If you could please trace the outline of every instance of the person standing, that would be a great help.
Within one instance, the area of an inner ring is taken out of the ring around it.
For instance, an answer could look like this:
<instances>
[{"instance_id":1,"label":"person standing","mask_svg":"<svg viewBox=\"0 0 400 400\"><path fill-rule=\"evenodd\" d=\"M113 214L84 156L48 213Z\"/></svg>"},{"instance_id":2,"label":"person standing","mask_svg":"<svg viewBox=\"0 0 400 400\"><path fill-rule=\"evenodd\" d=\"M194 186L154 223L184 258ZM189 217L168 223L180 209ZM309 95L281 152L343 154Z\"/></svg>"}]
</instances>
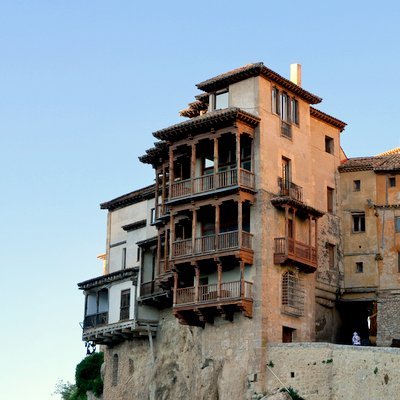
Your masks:
<instances>
[{"instance_id":1,"label":"person standing","mask_svg":"<svg viewBox=\"0 0 400 400\"><path fill-rule=\"evenodd\" d=\"M357 332L354 332L353 335L352 340L352 344L355 346L361 346L361 339Z\"/></svg>"}]
</instances>

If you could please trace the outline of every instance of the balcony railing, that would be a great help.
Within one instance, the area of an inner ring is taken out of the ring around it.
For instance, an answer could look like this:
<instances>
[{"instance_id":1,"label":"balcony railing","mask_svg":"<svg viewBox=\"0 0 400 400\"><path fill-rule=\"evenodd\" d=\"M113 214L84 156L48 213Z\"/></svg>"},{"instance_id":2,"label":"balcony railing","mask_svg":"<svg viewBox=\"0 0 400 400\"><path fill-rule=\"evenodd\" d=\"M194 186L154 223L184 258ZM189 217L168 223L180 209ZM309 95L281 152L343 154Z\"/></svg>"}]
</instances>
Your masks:
<instances>
[{"instance_id":1,"label":"balcony railing","mask_svg":"<svg viewBox=\"0 0 400 400\"><path fill-rule=\"evenodd\" d=\"M250 232L241 231L241 243L239 243L239 231L231 231L213 235L203 236L195 239L194 244L194 250L193 247L193 243L192 239L179 240L174 242L172 246L172 258L178 258L198 255L201 254L213 253L223 251L239 248L252 249L252 244L253 236Z\"/></svg>"},{"instance_id":2,"label":"balcony railing","mask_svg":"<svg viewBox=\"0 0 400 400\"><path fill-rule=\"evenodd\" d=\"M292 137L292 129L290 124L282 120L281 123L281 135L287 138L291 139Z\"/></svg>"},{"instance_id":3,"label":"balcony railing","mask_svg":"<svg viewBox=\"0 0 400 400\"><path fill-rule=\"evenodd\" d=\"M159 285L159 284L154 281L149 281L151 282L142 283L140 286L140 297L146 297L163 293L164 291Z\"/></svg>"},{"instance_id":4,"label":"balcony railing","mask_svg":"<svg viewBox=\"0 0 400 400\"><path fill-rule=\"evenodd\" d=\"M83 326L84 329L90 328L98 326L105 325L108 323L108 312L105 312L101 313L85 316Z\"/></svg>"},{"instance_id":5,"label":"balcony railing","mask_svg":"<svg viewBox=\"0 0 400 400\"><path fill-rule=\"evenodd\" d=\"M176 302L174 306L182 305L214 303L221 301L244 299L252 299L252 282L238 280L240 281L225 282L221 283L219 291L218 284L200 285L196 292L196 287L177 288L176 292ZM197 292L197 298L195 297Z\"/></svg>"},{"instance_id":6,"label":"balcony railing","mask_svg":"<svg viewBox=\"0 0 400 400\"><path fill-rule=\"evenodd\" d=\"M170 214L169 206L168 206L164 204L158 204L156 212L156 219L158 219L162 218Z\"/></svg>"},{"instance_id":7,"label":"balcony railing","mask_svg":"<svg viewBox=\"0 0 400 400\"><path fill-rule=\"evenodd\" d=\"M310 245L305 244L292 238L284 237L275 238L275 245L274 262L278 264L285 262L288 258L301 263L316 268L317 260L316 249Z\"/></svg>"},{"instance_id":8,"label":"balcony railing","mask_svg":"<svg viewBox=\"0 0 400 400\"><path fill-rule=\"evenodd\" d=\"M180 198L197 194L209 192L220 189L236 186L241 186L252 189L255 189L255 177L252 172L241 168L238 175L238 169L232 169L219 172L216 174L211 174L205 175L192 179L188 179L172 183L170 199Z\"/></svg>"},{"instance_id":9,"label":"balcony railing","mask_svg":"<svg viewBox=\"0 0 400 400\"><path fill-rule=\"evenodd\" d=\"M302 187L299 186L288 180L286 180L282 178L278 178L278 183L280 187L280 195L283 196L288 196L298 201L302 202L303 200L303 191Z\"/></svg>"}]
</instances>

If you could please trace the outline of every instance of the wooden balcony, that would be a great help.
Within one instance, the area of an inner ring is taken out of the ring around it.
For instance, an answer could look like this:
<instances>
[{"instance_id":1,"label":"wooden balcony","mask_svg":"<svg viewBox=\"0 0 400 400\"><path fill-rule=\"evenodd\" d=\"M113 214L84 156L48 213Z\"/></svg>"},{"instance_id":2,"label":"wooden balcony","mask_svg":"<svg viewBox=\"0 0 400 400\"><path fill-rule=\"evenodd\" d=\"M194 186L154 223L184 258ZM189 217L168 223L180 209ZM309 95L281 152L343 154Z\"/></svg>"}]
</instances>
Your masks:
<instances>
[{"instance_id":1,"label":"wooden balcony","mask_svg":"<svg viewBox=\"0 0 400 400\"><path fill-rule=\"evenodd\" d=\"M163 288L158 281L153 280L149 282L143 283L140 286L140 296L138 300L139 304L145 304L155 306L159 308L162 308L167 306L171 306L171 296L170 291Z\"/></svg>"},{"instance_id":2,"label":"wooden balcony","mask_svg":"<svg viewBox=\"0 0 400 400\"><path fill-rule=\"evenodd\" d=\"M213 174L204 175L193 179L188 179L172 183L171 187L170 200L188 197L199 194L217 191L223 189L237 187L237 186L253 190L255 189L255 175L250 171L240 168L239 170L235 168Z\"/></svg>"},{"instance_id":3,"label":"wooden balcony","mask_svg":"<svg viewBox=\"0 0 400 400\"><path fill-rule=\"evenodd\" d=\"M303 200L303 188L297 185L290 181L283 179L280 177L278 178L278 182L280 189L280 196L287 196L300 202L304 201Z\"/></svg>"},{"instance_id":4,"label":"wooden balcony","mask_svg":"<svg viewBox=\"0 0 400 400\"><path fill-rule=\"evenodd\" d=\"M200 285L197 287L176 288L175 301L173 308L174 315L179 319L182 324L201 326L206 322L213 322L215 315L222 315L229 319L233 319L233 313L238 310L242 310L245 316L251 318L252 316L252 305L253 301L252 286L252 282L237 280L239 281L223 282L219 285L218 284Z\"/></svg>"},{"instance_id":5,"label":"wooden balcony","mask_svg":"<svg viewBox=\"0 0 400 400\"><path fill-rule=\"evenodd\" d=\"M193 244L192 238L188 239L176 241L172 244L172 259L175 260L185 258L197 257L201 255L221 253L240 250L252 251L253 243L252 245L253 238L252 234L244 231L243 230L239 236L239 231L231 231L213 235L203 236L195 239Z\"/></svg>"},{"instance_id":6,"label":"wooden balcony","mask_svg":"<svg viewBox=\"0 0 400 400\"><path fill-rule=\"evenodd\" d=\"M135 337L152 335L155 336L157 329L158 321L150 320L129 320L127 321L123 321L111 324L107 324L99 326L83 328L82 340L87 341L93 341L98 344L113 345L124 341L133 339Z\"/></svg>"},{"instance_id":7,"label":"wooden balcony","mask_svg":"<svg viewBox=\"0 0 400 400\"><path fill-rule=\"evenodd\" d=\"M104 313L99 313L91 315L85 316L83 324L83 329L99 326L106 325L108 322L108 312L102 312Z\"/></svg>"},{"instance_id":8,"label":"wooden balcony","mask_svg":"<svg viewBox=\"0 0 400 400\"><path fill-rule=\"evenodd\" d=\"M305 244L292 238L285 237L275 238L274 264L283 264L289 261L293 262L305 272L314 272L317 267L317 256L315 247Z\"/></svg>"}]
</instances>

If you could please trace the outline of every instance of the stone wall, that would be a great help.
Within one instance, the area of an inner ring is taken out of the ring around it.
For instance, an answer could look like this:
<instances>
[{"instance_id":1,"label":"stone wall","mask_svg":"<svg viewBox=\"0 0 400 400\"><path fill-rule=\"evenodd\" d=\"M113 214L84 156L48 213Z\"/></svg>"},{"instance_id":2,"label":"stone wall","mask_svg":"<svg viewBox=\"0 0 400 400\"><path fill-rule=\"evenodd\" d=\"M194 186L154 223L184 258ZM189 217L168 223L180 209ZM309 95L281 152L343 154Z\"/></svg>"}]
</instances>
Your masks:
<instances>
[{"instance_id":1,"label":"stone wall","mask_svg":"<svg viewBox=\"0 0 400 400\"><path fill-rule=\"evenodd\" d=\"M399 397L400 389L400 349L390 348L360 347L337 345L322 343L294 343L290 344L267 345L267 359L266 386L267 392L273 392L284 385L293 387L308 400L337 400L341 399L364 400L373 400L394 399Z\"/></svg>"},{"instance_id":2,"label":"stone wall","mask_svg":"<svg viewBox=\"0 0 400 400\"><path fill-rule=\"evenodd\" d=\"M378 307L378 322L377 345L380 346L390 346L392 342L392 339L400 339L400 298L397 290L397 293L389 294L379 294Z\"/></svg>"},{"instance_id":3,"label":"stone wall","mask_svg":"<svg viewBox=\"0 0 400 400\"><path fill-rule=\"evenodd\" d=\"M226 400L251 398L254 376L260 369L260 362L255 350L258 341L252 320L244 317L238 312L233 323L218 317L213 325L207 324L204 329L179 325L176 319L168 309L161 314L160 328L151 345L147 337L124 342L118 346L104 349L105 357L104 400L163 400L172 399L176 400L197 399L211 400L215 399ZM113 386L113 356L118 354L118 382Z\"/></svg>"}]
</instances>

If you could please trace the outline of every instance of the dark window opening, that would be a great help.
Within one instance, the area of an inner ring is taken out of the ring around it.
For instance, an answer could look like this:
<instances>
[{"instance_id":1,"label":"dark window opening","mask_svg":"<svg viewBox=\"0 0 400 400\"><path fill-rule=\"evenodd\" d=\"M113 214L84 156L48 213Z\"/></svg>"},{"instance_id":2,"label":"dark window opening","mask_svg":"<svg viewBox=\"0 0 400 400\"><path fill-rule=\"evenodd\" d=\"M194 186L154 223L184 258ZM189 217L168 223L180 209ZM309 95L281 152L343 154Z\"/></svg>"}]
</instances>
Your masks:
<instances>
[{"instance_id":1,"label":"dark window opening","mask_svg":"<svg viewBox=\"0 0 400 400\"><path fill-rule=\"evenodd\" d=\"M122 258L121 265L122 269L125 269L126 267L127 251L126 253L127 249L125 248L126 247L122 248Z\"/></svg>"},{"instance_id":2,"label":"dark window opening","mask_svg":"<svg viewBox=\"0 0 400 400\"><path fill-rule=\"evenodd\" d=\"M356 273L363 273L363 262L356 262Z\"/></svg>"},{"instance_id":3,"label":"dark window opening","mask_svg":"<svg viewBox=\"0 0 400 400\"><path fill-rule=\"evenodd\" d=\"M327 210L329 213L333 213L334 203L334 189L329 187L327 187Z\"/></svg>"},{"instance_id":4,"label":"dark window opening","mask_svg":"<svg viewBox=\"0 0 400 400\"><path fill-rule=\"evenodd\" d=\"M400 231L400 217L395 217L395 230L398 234Z\"/></svg>"},{"instance_id":5,"label":"dark window opening","mask_svg":"<svg viewBox=\"0 0 400 400\"><path fill-rule=\"evenodd\" d=\"M396 177L389 177L389 187L396 187Z\"/></svg>"},{"instance_id":6,"label":"dark window opening","mask_svg":"<svg viewBox=\"0 0 400 400\"><path fill-rule=\"evenodd\" d=\"M120 312L120 320L125 320L129 319L130 303L130 289L125 290L121 291L121 295Z\"/></svg>"},{"instance_id":7,"label":"dark window opening","mask_svg":"<svg viewBox=\"0 0 400 400\"><path fill-rule=\"evenodd\" d=\"M353 227L353 231L354 233L361 232L365 232L365 213L354 213L353 215L352 213Z\"/></svg>"},{"instance_id":8,"label":"dark window opening","mask_svg":"<svg viewBox=\"0 0 400 400\"><path fill-rule=\"evenodd\" d=\"M361 181L359 180L354 180L353 183L353 191L360 191L361 187Z\"/></svg>"},{"instance_id":9,"label":"dark window opening","mask_svg":"<svg viewBox=\"0 0 400 400\"><path fill-rule=\"evenodd\" d=\"M329 153L330 154L334 154L334 139L328 136L325 136L325 152Z\"/></svg>"},{"instance_id":10,"label":"dark window opening","mask_svg":"<svg viewBox=\"0 0 400 400\"><path fill-rule=\"evenodd\" d=\"M335 245L328 243L327 242L328 260L329 268L332 269L336 268L335 267L335 254L336 250Z\"/></svg>"},{"instance_id":11,"label":"dark window opening","mask_svg":"<svg viewBox=\"0 0 400 400\"><path fill-rule=\"evenodd\" d=\"M283 326L282 329L282 343L289 343L293 342L295 329L289 327Z\"/></svg>"}]
</instances>

